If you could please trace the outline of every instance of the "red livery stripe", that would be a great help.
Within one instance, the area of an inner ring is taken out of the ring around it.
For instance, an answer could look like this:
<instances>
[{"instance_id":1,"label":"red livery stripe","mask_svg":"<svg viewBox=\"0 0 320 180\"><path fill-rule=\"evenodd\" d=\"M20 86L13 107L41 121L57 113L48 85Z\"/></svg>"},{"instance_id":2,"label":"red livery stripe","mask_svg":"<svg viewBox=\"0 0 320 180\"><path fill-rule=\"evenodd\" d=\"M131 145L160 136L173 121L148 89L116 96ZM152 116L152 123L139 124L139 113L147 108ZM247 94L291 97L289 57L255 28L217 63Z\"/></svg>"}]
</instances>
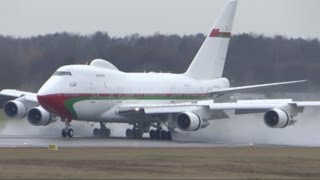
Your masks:
<instances>
[{"instance_id":1,"label":"red livery stripe","mask_svg":"<svg viewBox=\"0 0 320 180\"><path fill-rule=\"evenodd\" d=\"M220 30L218 29L213 29L210 34L209 37L215 37L230 38L231 36L231 32L220 32Z\"/></svg>"}]
</instances>

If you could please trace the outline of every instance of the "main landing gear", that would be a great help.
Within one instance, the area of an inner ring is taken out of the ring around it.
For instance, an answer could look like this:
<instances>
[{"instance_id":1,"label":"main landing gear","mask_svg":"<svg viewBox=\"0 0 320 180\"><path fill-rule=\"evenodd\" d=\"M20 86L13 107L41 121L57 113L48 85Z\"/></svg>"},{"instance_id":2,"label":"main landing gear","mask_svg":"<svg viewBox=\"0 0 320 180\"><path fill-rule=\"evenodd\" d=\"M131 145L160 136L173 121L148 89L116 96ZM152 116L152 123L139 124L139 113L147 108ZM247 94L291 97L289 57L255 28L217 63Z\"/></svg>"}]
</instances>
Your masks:
<instances>
[{"instance_id":1,"label":"main landing gear","mask_svg":"<svg viewBox=\"0 0 320 180\"><path fill-rule=\"evenodd\" d=\"M71 126L70 122L72 121L70 120L66 120L65 123L65 128L61 130L63 131L61 133L62 137L66 138L67 137L72 138L74 136L74 132L72 128L69 126Z\"/></svg>"},{"instance_id":2,"label":"main landing gear","mask_svg":"<svg viewBox=\"0 0 320 180\"><path fill-rule=\"evenodd\" d=\"M150 139L161 140L172 140L171 132L170 131L160 130L162 129L158 129L156 130L151 130L149 134L150 135Z\"/></svg>"},{"instance_id":3,"label":"main landing gear","mask_svg":"<svg viewBox=\"0 0 320 180\"><path fill-rule=\"evenodd\" d=\"M168 131L162 130L161 123L133 123L133 128L131 129L127 129L126 132L126 136L127 138L140 139L143 137L143 133L145 132L147 133L149 132L150 139L157 140L172 140L171 131ZM154 127L157 129L155 130L151 130L150 132L150 126Z\"/></svg>"},{"instance_id":4,"label":"main landing gear","mask_svg":"<svg viewBox=\"0 0 320 180\"><path fill-rule=\"evenodd\" d=\"M153 123L150 125L156 128L156 130L151 130L149 133L150 139L159 140L172 140L172 138L171 131L167 131L163 130L160 122L155 123L157 124ZM163 120L163 124L169 129L170 129L168 125Z\"/></svg>"},{"instance_id":5,"label":"main landing gear","mask_svg":"<svg viewBox=\"0 0 320 180\"><path fill-rule=\"evenodd\" d=\"M142 127L141 129L140 123L135 123L134 122L133 127L132 129L127 129L126 132L126 137L129 138L139 139L143 137L144 130L143 129Z\"/></svg>"},{"instance_id":6,"label":"main landing gear","mask_svg":"<svg viewBox=\"0 0 320 180\"><path fill-rule=\"evenodd\" d=\"M111 131L110 129L106 127L106 122L100 122L100 128L98 129L99 128L94 128L93 133L94 136L97 137L110 137Z\"/></svg>"}]
</instances>

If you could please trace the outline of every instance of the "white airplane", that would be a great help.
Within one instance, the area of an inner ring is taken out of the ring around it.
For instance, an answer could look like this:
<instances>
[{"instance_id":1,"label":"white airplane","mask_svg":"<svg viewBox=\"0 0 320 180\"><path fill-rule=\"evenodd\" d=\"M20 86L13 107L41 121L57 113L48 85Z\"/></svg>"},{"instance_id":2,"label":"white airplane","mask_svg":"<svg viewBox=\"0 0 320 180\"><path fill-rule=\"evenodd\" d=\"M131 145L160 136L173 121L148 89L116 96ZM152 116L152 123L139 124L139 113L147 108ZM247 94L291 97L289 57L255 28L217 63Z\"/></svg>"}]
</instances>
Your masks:
<instances>
[{"instance_id":1,"label":"white airplane","mask_svg":"<svg viewBox=\"0 0 320 180\"><path fill-rule=\"evenodd\" d=\"M0 95L13 99L5 103L3 110L8 117L21 119L26 117L29 123L35 126L46 126L58 120L65 122L65 126L62 130L62 137L73 137L74 132L71 126L71 120L95 122L100 122L100 128L93 129L93 136L108 137L111 133L105 124L110 123L128 123L133 125L133 129L126 129L127 138L141 138L144 133L149 133L151 139L171 139L171 133L176 130L187 131L195 131L207 127L210 120L228 118L224 112L226 110L234 110L238 113L264 112L264 123L271 128L283 128L295 123L294 117L306 107L320 106L320 102L298 102L288 99L266 100L252 100L223 103L215 103L213 99L224 94L246 90L303 82L305 81L295 81L236 87L231 87L228 79L222 77L232 26L237 4L237 0L229 0L186 72L182 74L160 73L128 73L120 71L112 64L104 60L98 59L94 60L88 65L71 65L60 67L40 89L37 93L6 89L1 91Z\"/></svg>"}]
</instances>

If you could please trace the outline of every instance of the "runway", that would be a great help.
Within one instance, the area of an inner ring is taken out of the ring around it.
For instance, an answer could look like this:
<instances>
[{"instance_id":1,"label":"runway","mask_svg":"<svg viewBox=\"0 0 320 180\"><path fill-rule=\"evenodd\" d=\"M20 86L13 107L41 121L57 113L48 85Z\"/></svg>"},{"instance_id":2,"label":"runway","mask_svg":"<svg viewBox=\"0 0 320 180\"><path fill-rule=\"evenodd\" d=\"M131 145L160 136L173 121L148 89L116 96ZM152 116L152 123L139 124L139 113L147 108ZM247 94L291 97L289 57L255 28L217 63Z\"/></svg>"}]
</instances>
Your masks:
<instances>
[{"instance_id":1,"label":"runway","mask_svg":"<svg viewBox=\"0 0 320 180\"><path fill-rule=\"evenodd\" d=\"M149 147L247 147L251 144L221 144L217 143L215 144L207 142L187 142L171 141L151 140L147 138L141 139L129 139L121 137L106 138L86 137L81 137L65 138L54 136L38 136L7 135L2 135L0 138L0 147L48 147L48 145L53 144L57 145L60 147L134 147L132 148L144 147L148 148Z\"/></svg>"},{"instance_id":2,"label":"runway","mask_svg":"<svg viewBox=\"0 0 320 180\"><path fill-rule=\"evenodd\" d=\"M283 129L271 129L265 126L260 115L244 116L233 117L222 121L212 121L208 127L199 131L193 132L179 132L173 135L173 141L169 141L149 140L147 133L144 139L138 140L124 138L126 129L132 127L126 124L111 124L107 126L112 130L112 138L96 138L92 136L92 132L93 128L98 127L98 124L74 121L72 125L75 132L75 138L63 138L60 136L62 127L63 129L65 124L58 122L43 127L31 126L26 120L9 120L0 122L0 147L47 147L51 144L55 144L61 147L132 147L136 148L141 147L229 147L305 147L320 147L320 136L319 132L320 122L320 114L318 109L308 109L302 115L298 117L299 121L293 126Z\"/></svg>"}]
</instances>

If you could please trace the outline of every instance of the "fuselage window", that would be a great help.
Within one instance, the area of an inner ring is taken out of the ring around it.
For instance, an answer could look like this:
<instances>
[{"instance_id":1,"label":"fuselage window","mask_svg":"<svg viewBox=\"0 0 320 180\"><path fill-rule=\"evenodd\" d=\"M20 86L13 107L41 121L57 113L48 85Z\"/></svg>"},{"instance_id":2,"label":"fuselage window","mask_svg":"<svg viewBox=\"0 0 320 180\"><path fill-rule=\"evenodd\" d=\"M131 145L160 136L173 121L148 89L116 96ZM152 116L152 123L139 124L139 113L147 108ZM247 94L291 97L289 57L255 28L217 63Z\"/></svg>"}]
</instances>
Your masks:
<instances>
[{"instance_id":1,"label":"fuselage window","mask_svg":"<svg viewBox=\"0 0 320 180\"><path fill-rule=\"evenodd\" d=\"M64 76L69 75L67 76L72 76L71 72L65 71L57 71L52 75L59 76Z\"/></svg>"},{"instance_id":2,"label":"fuselage window","mask_svg":"<svg viewBox=\"0 0 320 180\"><path fill-rule=\"evenodd\" d=\"M105 75L103 74L96 74L96 77L105 77Z\"/></svg>"}]
</instances>

